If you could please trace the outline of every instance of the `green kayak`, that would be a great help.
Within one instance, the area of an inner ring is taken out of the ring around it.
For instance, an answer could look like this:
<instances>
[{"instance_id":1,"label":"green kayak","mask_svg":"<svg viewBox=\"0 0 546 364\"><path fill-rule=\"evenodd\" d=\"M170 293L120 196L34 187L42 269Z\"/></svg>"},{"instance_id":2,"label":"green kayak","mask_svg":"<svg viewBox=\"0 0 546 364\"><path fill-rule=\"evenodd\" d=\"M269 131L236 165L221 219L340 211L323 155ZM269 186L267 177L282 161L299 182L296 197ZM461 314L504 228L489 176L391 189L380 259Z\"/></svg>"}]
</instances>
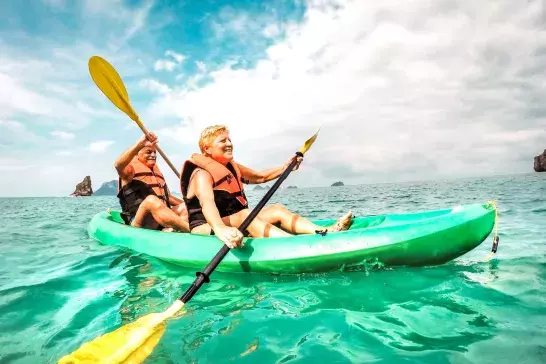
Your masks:
<instances>
[{"instance_id":1,"label":"green kayak","mask_svg":"<svg viewBox=\"0 0 546 364\"><path fill-rule=\"evenodd\" d=\"M245 247L231 250L215 270L226 272L255 272L279 274L294 274L308 272L326 272L349 268L356 269L372 262L390 266L426 266L442 264L463 255L483 242L492 231L495 221L495 208L488 204L472 204L447 209L401 214L392 214L357 217L349 230L322 235L318 234L292 236L285 238L245 238ZM104 211L95 215L89 225L89 235L103 244L123 247L182 266L200 270L206 266L221 247L221 241L215 237L185 233L164 232L126 226L122 221L118 211ZM315 220L316 225L327 226L333 224L335 220Z\"/></svg>"}]
</instances>

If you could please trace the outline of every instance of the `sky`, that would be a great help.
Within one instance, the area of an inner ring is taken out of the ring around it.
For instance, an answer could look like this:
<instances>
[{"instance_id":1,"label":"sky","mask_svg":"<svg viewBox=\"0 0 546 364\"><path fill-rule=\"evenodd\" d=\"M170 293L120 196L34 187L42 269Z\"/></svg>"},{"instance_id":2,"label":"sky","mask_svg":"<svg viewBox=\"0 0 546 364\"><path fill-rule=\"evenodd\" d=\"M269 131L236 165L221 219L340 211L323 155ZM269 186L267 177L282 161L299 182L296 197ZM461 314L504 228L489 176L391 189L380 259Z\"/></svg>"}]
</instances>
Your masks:
<instances>
[{"instance_id":1,"label":"sky","mask_svg":"<svg viewBox=\"0 0 546 364\"><path fill-rule=\"evenodd\" d=\"M330 0L221 1L207 0L174 1L158 0L24 0L0 2L0 196L68 196L85 176L90 174L95 191L104 182L117 178L113 164L118 156L142 136L140 128L103 95L90 78L87 61L96 54L110 62L121 75L133 106L146 127L158 135L161 148L180 172L183 162L198 150L199 131L210 125L223 124L230 128L236 161L257 170L282 165L320 126L320 134L298 171L291 174L285 184L303 187L326 186L341 179L345 184L377 183L466 177L533 172L533 157L546 149L546 9L541 1L483 0L338 1ZM180 191L176 175L161 159L159 163L172 191Z\"/></svg>"}]
</instances>

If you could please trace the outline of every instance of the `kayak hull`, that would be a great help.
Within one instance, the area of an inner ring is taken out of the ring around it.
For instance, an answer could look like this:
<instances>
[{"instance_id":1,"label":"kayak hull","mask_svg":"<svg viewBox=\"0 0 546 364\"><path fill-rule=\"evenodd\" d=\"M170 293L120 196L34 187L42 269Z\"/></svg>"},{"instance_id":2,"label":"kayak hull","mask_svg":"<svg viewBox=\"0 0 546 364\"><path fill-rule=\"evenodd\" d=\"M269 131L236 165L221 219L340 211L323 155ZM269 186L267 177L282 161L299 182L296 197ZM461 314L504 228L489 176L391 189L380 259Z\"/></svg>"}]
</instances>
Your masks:
<instances>
[{"instance_id":1,"label":"kayak hull","mask_svg":"<svg viewBox=\"0 0 546 364\"><path fill-rule=\"evenodd\" d=\"M357 217L349 230L335 233L301 235L279 238L244 238L244 248L231 249L215 270L225 272L254 272L276 274L292 274L359 269L370 264L379 264L385 266L429 266L443 264L463 255L481 244L488 236L494 227L495 209L487 204L472 204L446 209L400 214L392 214ZM223 245L217 237L184 233L164 232L127 226L120 220L119 211L104 211L96 214L91 220L88 230L90 236L105 245L113 245L151 256L177 265L202 270ZM315 220L316 225L327 226L333 224L335 220Z\"/></svg>"}]
</instances>

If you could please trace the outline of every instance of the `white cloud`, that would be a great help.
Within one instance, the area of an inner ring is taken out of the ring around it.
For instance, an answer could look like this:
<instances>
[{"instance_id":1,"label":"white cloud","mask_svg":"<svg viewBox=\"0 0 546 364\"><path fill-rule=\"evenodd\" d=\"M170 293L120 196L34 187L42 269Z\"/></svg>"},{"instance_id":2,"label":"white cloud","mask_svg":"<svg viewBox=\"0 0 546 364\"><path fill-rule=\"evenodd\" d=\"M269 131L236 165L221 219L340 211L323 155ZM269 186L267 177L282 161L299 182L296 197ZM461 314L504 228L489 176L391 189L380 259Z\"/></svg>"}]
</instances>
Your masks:
<instances>
[{"instance_id":1,"label":"white cloud","mask_svg":"<svg viewBox=\"0 0 546 364\"><path fill-rule=\"evenodd\" d=\"M508 0L497 2L493 14L489 2L459 1L432 3L423 0L404 3L389 1L383 2L339 1L336 6L327 6L332 2L312 1L302 24L286 28L286 38L267 49L267 56L250 69L233 68L229 65L208 72L211 82L200 88L186 83L156 101L149 111L154 115L183 120L179 125L161 130L162 134L193 146L204 127L217 123L228 124L237 143L253 149L239 152L239 157L257 163L275 146L288 141L293 146L302 141L320 125L324 127L307 161L326 173L329 168L340 168L346 175L384 178L399 172L407 177L423 178L454 175L523 172L532 168L533 155L542 150L546 134L546 109L539 100L546 94L546 84L539 75L546 60L546 31L541 25L544 19L541 3L516 4ZM230 29L246 32L243 16L234 16L228 24ZM275 160L284 161L285 157L276 154ZM218 34L227 30L224 23Z\"/></svg>"},{"instance_id":2,"label":"white cloud","mask_svg":"<svg viewBox=\"0 0 546 364\"><path fill-rule=\"evenodd\" d=\"M96 23L92 24L94 28L99 28L103 26L108 18L116 22L110 25L111 30L114 26L122 28L122 31L118 32L110 38L110 45L113 50L117 50L138 33L145 27L152 8L154 4L153 0L144 1L141 6L127 6L124 1L98 0L85 0L82 7L83 20L98 18L100 22L99 27Z\"/></svg>"},{"instance_id":3,"label":"white cloud","mask_svg":"<svg viewBox=\"0 0 546 364\"><path fill-rule=\"evenodd\" d=\"M98 153L96 154L104 153L114 142L115 141L107 140L101 140L99 141L91 142L88 148L92 153Z\"/></svg>"},{"instance_id":4,"label":"white cloud","mask_svg":"<svg viewBox=\"0 0 546 364\"><path fill-rule=\"evenodd\" d=\"M178 64L172 61L166 60L160 59L162 60L157 60L154 64L154 70L157 71L162 71L164 70L170 72L174 70L177 65Z\"/></svg>"},{"instance_id":5,"label":"white cloud","mask_svg":"<svg viewBox=\"0 0 546 364\"><path fill-rule=\"evenodd\" d=\"M200 61L196 61L195 63L199 71L202 73L206 72L206 66L204 62Z\"/></svg>"},{"instance_id":6,"label":"white cloud","mask_svg":"<svg viewBox=\"0 0 546 364\"><path fill-rule=\"evenodd\" d=\"M15 121L7 120L9 121L0 120L0 126L2 126L11 130L21 130L25 128L24 125L19 122Z\"/></svg>"},{"instance_id":7,"label":"white cloud","mask_svg":"<svg viewBox=\"0 0 546 364\"><path fill-rule=\"evenodd\" d=\"M164 94L166 94L172 91L170 87L168 85L164 84L152 79L144 79L139 82L140 86L146 89L155 93Z\"/></svg>"},{"instance_id":8,"label":"white cloud","mask_svg":"<svg viewBox=\"0 0 546 364\"><path fill-rule=\"evenodd\" d=\"M37 93L27 89L15 78L0 71L0 117L5 116L11 116L17 111L35 115L46 115L52 112L52 107L51 100Z\"/></svg>"},{"instance_id":9,"label":"white cloud","mask_svg":"<svg viewBox=\"0 0 546 364\"><path fill-rule=\"evenodd\" d=\"M13 171L20 171L27 170L33 167L33 165L4 165L0 164L0 171L6 172Z\"/></svg>"},{"instance_id":10,"label":"white cloud","mask_svg":"<svg viewBox=\"0 0 546 364\"><path fill-rule=\"evenodd\" d=\"M47 144L47 141L42 137L37 135L24 124L18 121L10 120L0 120L0 148L9 148L9 152L13 152L19 150L27 151L32 149L37 146ZM1 152L6 154L6 149Z\"/></svg>"},{"instance_id":11,"label":"white cloud","mask_svg":"<svg viewBox=\"0 0 546 364\"><path fill-rule=\"evenodd\" d=\"M120 114L97 88L90 78L86 60L92 55L101 54L121 71L123 76L138 76L146 68L133 64L132 54L117 55L107 51L100 51L87 43L79 43L74 48L60 46L53 42L44 40L35 45L33 39L25 39L25 46L0 42L0 119L23 119L27 118L42 125L57 127L62 124L63 128L76 129L84 127L97 116L112 119L119 118ZM50 57L41 56L41 52L46 52ZM34 52L28 52L23 49L33 48Z\"/></svg>"},{"instance_id":12,"label":"white cloud","mask_svg":"<svg viewBox=\"0 0 546 364\"><path fill-rule=\"evenodd\" d=\"M278 25L274 23L273 23L271 24L270 24L263 29L262 34L266 37L270 38L274 38L279 35L281 31Z\"/></svg>"},{"instance_id":13,"label":"white cloud","mask_svg":"<svg viewBox=\"0 0 546 364\"><path fill-rule=\"evenodd\" d=\"M75 135L73 133L55 130L55 131L50 132L50 134L64 140L70 140L74 139Z\"/></svg>"},{"instance_id":14,"label":"white cloud","mask_svg":"<svg viewBox=\"0 0 546 364\"><path fill-rule=\"evenodd\" d=\"M167 50L165 53L166 56L170 56L175 59L175 61L179 64L183 62L185 58L185 56L181 54L177 53L172 50Z\"/></svg>"},{"instance_id":15,"label":"white cloud","mask_svg":"<svg viewBox=\"0 0 546 364\"><path fill-rule=\"evenodd\" d=\"M268 28L268 32L274 32L275 28L279 29L279 24L275 23L276 15L272 12L268 11L261 13L250 12L240 8L235 8L227 4L216 14L210 18L210 25L214 33L217 38L223 38L227 36L243 36L247 38L255 37ZM281 14L284 16L288 14Z\"/></svg>"},{"instance_id":16,"label":"white cloud","mask_svg":"<svg viewBox=\"0 0 546 364\"><path fill-rule=\"evenodd\" d=\"M61 150L63 151L59 151L54 154L57 156L70 156L74 153L72 151L66 150Z\"/></svg>"},{"instance_id":17,"label":"white cloud","mask_svg":"<svg viewBox=\"0 0 546 364\"><path fill-rule=\"evenodd\" d=\"M167 50L165 53L165 56L173 57L174 61L166 59L161 59L157 60L154 64L154 71L164 71L171 72L184 61L185 57L184 55L175 52L171 50Z\"/></svg>"}]
</instances>

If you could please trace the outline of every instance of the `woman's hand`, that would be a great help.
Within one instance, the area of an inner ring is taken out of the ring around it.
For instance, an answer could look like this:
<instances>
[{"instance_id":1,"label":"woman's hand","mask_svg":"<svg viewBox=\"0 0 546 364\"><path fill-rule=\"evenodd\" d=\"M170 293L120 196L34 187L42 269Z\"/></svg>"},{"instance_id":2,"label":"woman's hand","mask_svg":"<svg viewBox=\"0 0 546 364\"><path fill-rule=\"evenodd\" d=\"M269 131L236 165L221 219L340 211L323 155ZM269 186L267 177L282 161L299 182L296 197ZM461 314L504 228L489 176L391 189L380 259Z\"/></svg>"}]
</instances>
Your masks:
<instances>
[{"instance_id":1,"label":"woman's hand","mask_svg":"<svg viewBox=\"0 0 546 364\"><path fill-rule=\"evenodd\" d=\"M286 170L295 158L297 158L297 162L295 166L294 167L293 171L298 170L298 169L300 165L303 160L303 157L296 154L290 157L290 158L283 166L283 170Z\"/></svg>"},{"instance_id":2,"label":"woman's hand","mask_svg":"<svg viewBox=\"0 0 546 364\"><path fill-rule=\"evenodd\" d=\"M214 231L215 235L230 248L240 247L244 246L243 241L243 235L237 228L233 227L225 226L217 227Z\"/></svg>"}]
</instances>

